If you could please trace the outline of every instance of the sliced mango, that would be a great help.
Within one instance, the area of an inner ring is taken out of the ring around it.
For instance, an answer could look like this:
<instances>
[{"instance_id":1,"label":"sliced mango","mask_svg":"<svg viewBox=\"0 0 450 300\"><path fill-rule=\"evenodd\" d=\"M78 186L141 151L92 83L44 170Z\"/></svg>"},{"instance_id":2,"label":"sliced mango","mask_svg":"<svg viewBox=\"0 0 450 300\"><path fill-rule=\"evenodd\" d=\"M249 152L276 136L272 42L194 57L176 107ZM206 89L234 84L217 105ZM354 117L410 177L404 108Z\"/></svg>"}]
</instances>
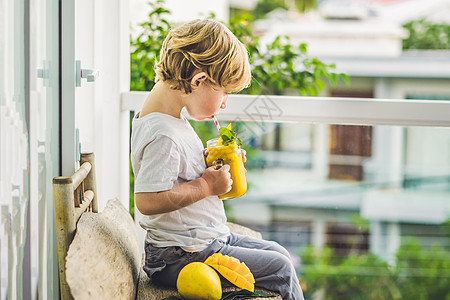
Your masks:
<instances>
[{"instance_id":1,"label":"sliced mango","mask_svg":"<svg viewBox=\"0 0 450 300\"><path fill-rule=\"evenodd\" d=\"M238 287L244 289L254 292L254 285L255 281L253 275L245 264L236 258L226 255L219 253L215 253L206 259L204 263L210 266L216 270L225 278Z\"/></svg>"}]
</instances>

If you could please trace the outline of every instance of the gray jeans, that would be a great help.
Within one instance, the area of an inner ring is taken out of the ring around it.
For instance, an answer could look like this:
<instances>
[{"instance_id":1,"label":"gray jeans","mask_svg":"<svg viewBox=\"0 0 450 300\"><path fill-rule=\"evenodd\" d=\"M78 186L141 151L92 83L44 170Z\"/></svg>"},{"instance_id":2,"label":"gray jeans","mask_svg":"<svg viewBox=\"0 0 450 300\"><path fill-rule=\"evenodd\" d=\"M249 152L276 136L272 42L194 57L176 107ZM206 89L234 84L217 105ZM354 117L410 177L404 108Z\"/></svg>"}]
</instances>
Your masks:
<instances>
[{"instance_id":1,"label":"gray jeans","mask_svg":"<svg viewBox=\"0 0 450 300\"><path fill-rule=\"evenodd\" d=\"M197 252L187 252L179 247L166 247L162 248L154 247L149 244L145 244L145 251L146 255L144 269L148 275L156 283L163 285L176 286L176 281L179 273L184 266L192 262L198 261L203 262L206 258L215 253L220 253L234 257L245 263L254 275L256 287L260 287L280 293L284 300L303 300L303 294L293 265L291 261L287 250L275 242L257 239L247 236L231 233L226 242L215 240L208 247L201 251ZM230 285L226 280L222 280L222 285Z\"/></svg>"}]
</instances>

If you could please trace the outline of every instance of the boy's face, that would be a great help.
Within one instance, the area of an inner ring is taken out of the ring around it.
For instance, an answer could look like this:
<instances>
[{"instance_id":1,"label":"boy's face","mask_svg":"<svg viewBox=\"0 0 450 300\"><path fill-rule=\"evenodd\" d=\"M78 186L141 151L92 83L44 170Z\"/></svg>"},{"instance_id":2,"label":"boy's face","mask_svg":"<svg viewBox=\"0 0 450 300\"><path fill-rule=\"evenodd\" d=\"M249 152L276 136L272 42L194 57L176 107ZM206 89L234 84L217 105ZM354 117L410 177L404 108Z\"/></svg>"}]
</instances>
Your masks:
<instances>
[{"instance_id":1,"label":"boy's face","mask_svg":"<svg viewBox=\"0 0 450 300\"><path fill-rule=\"evenodd\" d=\"M198 121L206 119L212 118L212 116L218 114L219 110L226 108L226 104L228 99L229 91L224 88L218 87L214 87L214 88L203 82L201 82L198 87L197 87L191 91L193 92L189 95L189 99L186 103L186 108L189 114L193 119Z\"/></svg>"}]
</instances>

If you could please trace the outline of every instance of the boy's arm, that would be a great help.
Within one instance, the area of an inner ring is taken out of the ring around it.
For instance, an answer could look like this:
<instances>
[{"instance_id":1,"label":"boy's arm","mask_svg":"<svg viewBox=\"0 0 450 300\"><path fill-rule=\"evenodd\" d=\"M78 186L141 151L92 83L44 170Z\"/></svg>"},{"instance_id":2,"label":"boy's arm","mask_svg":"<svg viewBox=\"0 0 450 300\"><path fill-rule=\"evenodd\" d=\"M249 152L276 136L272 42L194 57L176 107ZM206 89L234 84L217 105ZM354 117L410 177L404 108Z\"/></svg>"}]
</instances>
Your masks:
<instances>
[{"instance_id":1,"label":"boy's arm","mask_svg":"<svg viewBox=\"0 0 450 300\"><path fill-rule=\"evenodd\" d=\"M194 203L210 195L219 195L228 192L231 188L232 180L230 179L229 166L226 165L218 170L216 170L212 167L207 168L201 177L192 181L180 184L174 184L171 190L156 192L151 192L135 193L135 203L140 212L145 215L151 215L171 212Z\"/></svg>"}]
</instances>

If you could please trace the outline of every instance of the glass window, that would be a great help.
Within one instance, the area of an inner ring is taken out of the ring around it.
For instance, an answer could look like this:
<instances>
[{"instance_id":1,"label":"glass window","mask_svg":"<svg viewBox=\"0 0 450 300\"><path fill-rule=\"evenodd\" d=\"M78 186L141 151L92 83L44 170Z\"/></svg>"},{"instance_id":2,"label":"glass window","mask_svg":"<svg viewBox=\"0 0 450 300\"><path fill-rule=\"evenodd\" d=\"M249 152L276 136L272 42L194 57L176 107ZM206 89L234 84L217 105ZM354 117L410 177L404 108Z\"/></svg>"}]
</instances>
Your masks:
<instances>
[{"instance_id":1,"label":"glass window","mask_svg":"<svg viewBox=\"0 0 450 300\"><path fill-rule=\"evenodd\" d=\"M31 295L38 293L39 299L56 299L59 294L58 263L57 259L52 178L60 175L59 106L60 81L59 68L59 1L55 0L32 0L30 11L30 84L32 100L30 112L33 120L30 138L32 145L30 152L34 168L31 174L31 182L33 189L30 199L30 245L29 254L31 258Z\"/></svg>"},{"instance_id":2,"label":"glass window","mask_svg":"<svg viewBox=\"0 0 450 300\"><path fill-rule=\"evenodd\" d=\"M52 178L59 174L59 18L58 0L10 1L0 0L0 165L0 203L1 207L0 232L0 299L53 299L59 297L57 268L53 200Z\"/></svg>"},{"instance_id":3,"label":"glass window","mask_svg":"<svg viewBox=\"0 0 450 300\"><path fill-rule=\"evenodd\" d=\"M22 264L24 260L23 248L25 247L26 230L27 202L29 191L28 137L25 80L25 64L24 3L20 1L3 1L0 4L0 65L0 167L0 203L1 207L0 230L0 299L22 299L23 273Z\"/></svg>"}]
</instances>

